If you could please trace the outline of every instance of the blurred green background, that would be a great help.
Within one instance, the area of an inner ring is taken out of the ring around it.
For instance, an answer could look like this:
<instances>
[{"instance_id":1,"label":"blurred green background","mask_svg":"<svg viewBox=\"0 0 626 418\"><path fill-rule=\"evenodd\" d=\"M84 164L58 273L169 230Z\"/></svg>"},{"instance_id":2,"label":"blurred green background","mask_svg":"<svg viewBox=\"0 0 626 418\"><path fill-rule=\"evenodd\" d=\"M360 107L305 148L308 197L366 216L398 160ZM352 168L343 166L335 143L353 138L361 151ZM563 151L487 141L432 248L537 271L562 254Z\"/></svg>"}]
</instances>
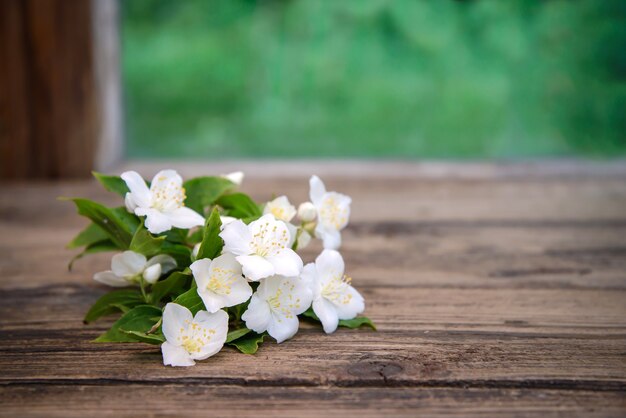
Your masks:
<instances>
[{"instance_id":1,"label":"blurred green background","mask_svg":"<svg viewBox=\"0 0 626 418\"><path fill-rule=\"evenodd\" d=\"M488 158L514 158L568 156L616 157L626 155L626 0L484 0L464 1L442 0L126 0L122 2L123 74L126 106L127 154L132 157L186 157L216 159L246 157Z\"/></svg>"}]
</instances>

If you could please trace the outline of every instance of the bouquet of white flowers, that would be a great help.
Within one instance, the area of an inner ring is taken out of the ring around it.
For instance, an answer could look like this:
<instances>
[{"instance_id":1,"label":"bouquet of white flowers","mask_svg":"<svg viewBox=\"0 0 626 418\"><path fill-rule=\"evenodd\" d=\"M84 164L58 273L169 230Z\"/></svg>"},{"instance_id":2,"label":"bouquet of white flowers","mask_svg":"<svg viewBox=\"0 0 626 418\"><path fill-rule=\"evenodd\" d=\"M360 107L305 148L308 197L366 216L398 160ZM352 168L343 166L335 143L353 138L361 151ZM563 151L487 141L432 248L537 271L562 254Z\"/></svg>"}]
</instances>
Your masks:
<instances>
[{"instance_id":1,"label":"bouquet of white flowers","mask_svg":"<svg viewBox=\"0 0 626 418\"><path fill-rule=\"evenodd\" d=\"M148 184L137 172L129 171L118 177L94 173L95 177L107 190L120 194L124 199L125 206L110 208L86 199L74 198L79 214L91 219L91 223L70 242L69 248L84 247L69 265L84 255L104 251L120 251L112 257L111 270L94 274L95 281L117 288L98 299L85 316L86 324L108 314L122 314L109 330L97 338L95 342L140 342L161 345L164 365L190 366L217 353L225 344L235 347L244 353L253 354L267 335L280 343L294 336L299 329L299 317L320 323L326 333L333 333L339 325L354 328L364 325L376 329L367 317L357 317L364 309L364 301L344 272L344 261L337 250L341 243L341 231L349 221L351 199L346 195L327 191L322 181L315 175L310 180L310 202L302 203L297 210L284 195L259 206L247 195L236 191L244 176L240 172L218 177L199 177L184 182L175 170L162 170ZM324 249L314 262L304 265L296 250L309 244L313 237L323 240Z\"/></svg>"}]
</instances>

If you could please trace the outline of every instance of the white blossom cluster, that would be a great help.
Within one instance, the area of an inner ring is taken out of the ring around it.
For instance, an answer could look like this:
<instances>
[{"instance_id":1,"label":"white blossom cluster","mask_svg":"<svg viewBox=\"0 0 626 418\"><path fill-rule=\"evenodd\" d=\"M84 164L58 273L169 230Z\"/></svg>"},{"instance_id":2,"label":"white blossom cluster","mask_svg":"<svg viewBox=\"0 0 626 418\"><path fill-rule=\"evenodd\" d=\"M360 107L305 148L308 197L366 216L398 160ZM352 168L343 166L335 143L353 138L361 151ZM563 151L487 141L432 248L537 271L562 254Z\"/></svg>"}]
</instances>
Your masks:
<instances>
[{"instance_id":1,"label":"white blossom cluster","mask_svg":"<svg viewBox=\"0 0 626 418\"><path fill-rule=\"evenodd\" d=\"M197 258L189 266L198 294L205 306L194 315L186 306L171 302L165 305L162 317L162 332L165 340L161 346L164 365L190 366L219 352L225 343L229 329L229 316L226 309L240 305L246 310L239 317L248 329L260 334L266 333L280 343L294 336L299 328L298 316L311 308L327 333L335 332L340 321L354 318L364 310L364 299L351 284L351 279L345 275L344 261L338 250L341 244L341 232L349 222L351 198L327 189L321 179L314 175L310 180L310 200L294 207L285 195L278 197L264 204L261 217L251 221L222 215L219 236L223 241L222 253L212 258ZM125 195L125 205L128 211L143 219L145 227L151 234L162 234L174 228L191 229L205 225L205 216L185 206L185 191L182 178L173 170L162 170L148 185L138 173L129 170L120 176L130 191ZM176 261L169 255L159 254L149 258L131 250L113 256L110 271L97 273L93 279L117 288L140 282L154 283L164 274L176 268ZM306 247L313 238L321 239L324 249L314 261L305 265L296 250ZM226 176L232 182L241 183L243 176L240 172ZM199 243L194 250L192 260L198 256Z\"/></svg>"}]
</instances>

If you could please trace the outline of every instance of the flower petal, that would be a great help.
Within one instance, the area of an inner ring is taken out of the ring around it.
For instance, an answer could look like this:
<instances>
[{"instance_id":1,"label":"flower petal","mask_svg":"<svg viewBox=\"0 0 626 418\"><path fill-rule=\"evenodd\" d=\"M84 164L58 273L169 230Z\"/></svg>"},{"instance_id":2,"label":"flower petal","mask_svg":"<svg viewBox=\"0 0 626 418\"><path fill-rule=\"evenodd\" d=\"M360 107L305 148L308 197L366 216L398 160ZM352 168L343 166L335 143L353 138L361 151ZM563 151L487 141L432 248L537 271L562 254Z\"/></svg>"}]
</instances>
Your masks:
<instances>
[{"instance_id":1,"label":"flower petal","mask_svg":"<svg viewBox=\"0 0 626 418\"><path fill-rule=\"evenodd\" d=\"M326 191L325 185L319 177L314 174L310 179L309 184L310 182L310 200L315 206L319 206L321 202Z\"/></svg>"},{"instance_id":2,"label":"flower petal","mask_svg":"<svg viewBox=\"0 0 626 418\"><path fill-rule=\"evenodd\" d=\"M202 300L207 312L212 313L219 311L226 306L223 296L210 291L205 288L202 289L198 288L197 292Z\"/></svg>"},{"instance_id":3,"label":"flower petal","mask_svg":"<svg viewBox=\"0 0 626 418\"><path fill-rule=\"evenodd\" d=\"M259 281L259 280L275 274L275 268L273 264L261 256L255 255L242 255L236 257L237 261L241 264L244 275L250 280L255 281Z\"/></svg>"},{"instance_id":4,"label":"flower petal","mask_svg":"<svg viewBox=\"0 0 626 418\"><path fill-rule=\"evenodd\" d=\"M145 181L137 172L133 171L129 171L122 173L120 177L122 178L130 191L132 200L136 206L145 207L149 207L151 203L152 196L150 191L147 186Z\"/></svg>"},{"instance_id":5,"label":"flower petal","mask_svg":"<svg viewBox=\"0 0 626 418\"><path fill-rule=\"evenodd\" d=\"M341 298L341 303L334 303L338 318L341 319L353 319L359 314L363 312L365 308L364 302L364 298L360 294L354 287L348 285L344 294L348 297Z\"/></svg>"},{"instance_id":6,"label":"flower petal","mask_svg":"<svg viewBox=\"0 0 626 418\"><path fill-rule=\"evenodd\" d=\"M251 254L250 243L252 240L252 235L247 225L240 220L236 220L227 224L219 235L224 241L224 252L229 252L238 255L247 255Z\"/></svg>"},{"instance_id":7,"label":"flower petal","mask_svg":"<svg viewBox=\"0 0 626 418\"><path fill-rule=\"evenodd\" d=\"M147 262L146 267L149 267L156 264L161 264L161 269L163 275L174 269L177 265L176 261L172 256L164 254L160 254L153 257Z\"/></svg>"},{"instance_id":8,"label":"flower petal","mask_svg":"<svg viewBox=\"0 0 626 418\"><path fill-rule=\"evenodd\" d=\"M316 259L317 275L322 282L337 277L343 277L345 269L344 261L340 253L334 250L325 249Z\"/></svg>"},{"instance_id":9,"label":"flower petal","mask_svg":"<svg viewBox=\"0 0 626 418\"><path fill-rule=\"evenodd\" d=\"M93 278L97 281L110 286L117 287L122 287L129 286L130 283L125 278L118 276L112 271L102 271L104 272L99 272L95 274Z\"/></svg>"},{"instance_id":10,"label":"flower petal","mask_svg":"<svg viewBox=\"0 0 626 418\"><path fill-rule=\"evenodd\" d=\"M285 223L285 224L289 233L290 238L287 245L287 248L292 248L293 245L298 235L298 228L294 225L288 222ZM304 232L306 231L301 231Z\"/></svg>"},{"instance_id":11,"label":"flower petal","mask_svg":"<svg viewBox=\"0 0 626 418\"><path fill-rule=\"evenodd\" d=\"M221 255L215 258L211 266L212 270L216 268L228 271L232 275L242 275L242 270L241 266L232 253L225 252Z\"/></svg>"},{"instance_id":12,"label":"flower petal","mask_svg":"<svg viewBox=\"0 0 626 418\"><path fill-rule=\"evenodd\" d=\"M154 234L158 234L170 230L172 227L172 225L169 218L157 210L150 208L147 209L139 207L135 209L135 214L139 216L146 216L145 225L148 230L149 231Z\"/></svg>"},{"instance_id":13,"label":"flower petal","mask_svg":"<svg viewBox=\"0 0 626 418\"><path fill-rule=\"evenodd\" d=\"M196 365L194 361L189 354L183 347L174 345L167 341L161 345L161 349L163 357L163 363L166 367L167 365L176 366L180 366L184 367Z\"/></svg>"},{"instance_id":14,"label":"flower petal","mask_svg":"<svg viewBox=\"0 0 626 418\"><path fill-rule=\"evenodd\" d=\"M295 216L297 212L296 208L290 203L287 197L283 195L278 197L271 201L266 203L263 214L272 214L277 219L286 222L290 222Z\"/></svg>"},{"instance_id":15,"label":"flower petal","mask_svg":"<svg viewBox=\"0 0 626 418\"><path fill-rule=\"evenodd\" d=\"M237 218L228 216L220 216L221 225L221 229L222 231L224 227L232 222L237 220Z\"/></svg>"},{"instance_id":16,"label":"flower petal","mask_svg":"<svg viewBox=\"0 0 626 418\"><path fill-rule=\"evenodd\" d=\"M285 248L275 255L267 257L266 260L273 265L275 273L281 275L288 277L292 277L299 276L303 267L303 262L299 255L294 251L288 248Z\"/></svg>"},{"instance_id":17,"label":"flower petal","mask_svg":"<svg viewBox=\"0 0 626 418\"><path fill-rule=\"evenodd\" d=\"M318 224L315 231L317 237L323 239L323 248L328 249L337 250L341 245L341 235L339 231L332 229L326 228L320 224Z\"/></svg>"},{"instance_id":18,"label":"flower petal","mask_svg":"<svg viewBox=\"0 0 626 418\"><path fill-rule=\"evenodd\" d=\"M153 284L157 282L160 277L162 273L162 269L160 264L153 264L145 269L143 273L143 276L144 280L150 284Z\"/></svg>"},{"instance_id":19,"label":"flower petal","mask_svg":"<svg viewBox=\"0 0 626 418\"><path fill-rule=\"evenodd\" d=\"M150 187L150 191L166 189L170 187L178 187L182 186L183 182L182 177L175 170L169 169L158 171L158 173L153 177Z\"/></svg>"},{"instance_id":20,"label":"flower petal","mask_svg":"<svg viewBox=\"0 0 626 418\"><path fill-rule=\"evenodd\" d=\"M266 214L249 224L248 228L252 237L254 237L253 242L250 246L256 254L269 255L275 255L282 249L288 247L290 240L290 234L286 223L275 218L273 214Z\"/></svg>"},{"instance_id":21,"label":"flower petal","mask_svg":"<svg viewBox=\"0 0 626 418\"><path fill-rule=\"evenodd\" d=\"M310 244L311 240L311 235L305 230L301 230L300 234L298 237L297 249L303 249L307 247Z\"/></svg>"},{"instance_id":22,"label":"flower petal","mask_svg":"<svg viewBox=\"0 0 626 418\"><path fill-rule=\"evenodd\" d=\"M223 310L219 310L214 313L210 313L205 311L199 311L196 315L193 322L198 325L200 329L196 330L196 333L206 331L206 334L210 336L209 342L201 348L200 352L191 354L191 357L196 360L203 360L219 352L223 346L227 337L228 329L228 314Z\"/></svg>"},{"instance_id":23,"label":"flower petal","mask_svg":"<svg viewBox=\"0 0 626 418\"><path fill-rule=\"evenodd\" d=\"M328 334L333 333L336 329L339 321L335 307L333 304L322 297L321 297L314 300L312 304L313 309L315 313L318 317L322 323L324 331Z\"/></svg>"},{"instance_id":24,"label":"flower petal","mask_svg":"<svg viewBox=\"0 0 626 418\"><path fill-rule=\"evenodd\" d=\"M305 282L296 277L290 278L280 278L280 276L275 276L281 279L280 283L281 291L276 293L277 300L283 308L288 310L295 315L299 315L305 311L310 307L312 299L312 293L311 291ZM274 279L273 277L265 281Z\"/></svg>"},{"instance_id":25,"label":"flower petal","mask_svg":"<svg viewBox=\"0 0 626 418\"><path fill-rule=\"evenodd\" d=\"M258 333L262 333L266 331L272 318L271 317L271 312L268 303L262 299L255 292L251 298L247 309L243 314L241 318L246 323L246 327Z\"/></svg>"},{"instance_id":26,"label":"flower petal","mask_svg":"<svg viewBox=\"0 0 626 418\"><path fill-rule=\"evenodd\" d=\"M324 196L321 202L317 206L319 216L318 223L328 230L341 230L347 225L350 215L350 208L351 198L342 194L334 192L327 192Z\"/></svg>"},{"instance_id":27,"label":"flower petal","mask_svg":"<svg viewBox=\"0 0 626 418\"><path fill-rule=\"evenodd\" d=\"M230 173L221 175L221 177L226 179L230 181L234 184L239 186L240 185L241 185L245 176L245 174L241 171L238 171Z\"/></svg>"},{"instance_id":28,"label":"flower petal","mask_svg":"<svg viewBox=\"0 0 626 418\"><path fill-rule=\"evenodd\" d=\"M262 299L266 300L276 294L276 293L281 286L284 277L280 276L272 276L266 278L262 280L257 288L256 294Z\"/></svg>"},{"instance_id":29,"label":"flower petal","mask_svg":"<svg viewBox=\"0 0 626 418\"><path fill-rule=\"evenodd\" d=\"M303 267L302 272L300 276L301 281L312 291L314 297L319 297L319 286L317 278L317 268L315 263L309 263Z\"/></svg>"},{"instance_id":30,"label":"flower petal","mask_svg":"<svg viewBox=\"0 0 626 418\"><path fill-rule=\"evenodd\" d=\"M270 336L276 339L276 343L280 343L292 337L297 333L299 326L299 322L297 316L294 315L289 317L280 315L280 316L274 313L270 322L267 330Z\"/></svg>"},{"instance_id":31,"label":"flower petal","mask_svg":"<svg viewBox=\"0 0 626 418\"><path fill-rule=\"evenodd\" d=\"M225 284L228 291L222 294L224 307L230 307L244 302L248 300L252 294L252 289L245 278L242 275L242 267L233 254L229 253L225 253L214 259L210 269L210 276L214 277Z\"/></svg>"},{"instance_id":32,"label":"flower petal","mask_svg":"<svg viewBox=\"0 0 626 418\"><path fill-rule=\"evenodd\" d=\"M130 277L138 275L142 273L146 265L146 257L141 254L131 251L125 251L124 253L113 255L111 264L112 270L117 276L124 277Z\"/></svg>"},{"instance_id":33,"label":"flower petal","mask_svg":"<svg viewBox=\"0 0 626 418\"><path fill-rule=\"evenodd\" d=\"M223 296L223 307L229 307L234 306L247 301L251 296L253 292L252 289L247 280L242 277L238 277L232 282L230 286L230 292L224 295Z\"/></svg>"},{"instance_id":34,"label":"flower petal","mask_svg":"<svg viewBox=\"0 0 626 418\"><path fill-rule=\"evenodd\" d=\"M135 210L137 207L137 205L134 200L133 197L132 193L129 192L125 194L125 197L124 201L126 209L129 213L133 214Z\"/></svg>"},{"instance_id":35,"label":"flower petal","mask_svg":"<svg viewBox=\"0 0 626 418\"><path fill-rule=\"evenodd\" d=\"M211 259L206 258L197 260L190 265L190 267L193 276L196 282L198 289L204 289L208 283L210 276L210 268L212 263Z\"/></svg>"},{"instance_id":36,"label":"flower petal","mask_svg":"<svg viewBox=\"0 0 626 418\"><path fill-rule=\"evenodd\" d=\"M184 229L188 229L192 228L196 226L200 226L204 225L205 220L202 216L193 210L189 208L185 207L181 207L170 212L164 213L169 219L170 223L175 227Z\"/></svg>"},{"instance_id":37,"label":"flower petal","mask_svg":"<svg viewBox=\"0 0 626 418\"><path fill-rule=\"evenodd\" d=\"M163 333L167 341L173 344L177 344L178 339L187 328L193 319L191 312L187 308L175 303L168 303L164 309L162 319L163 317L162 327Z\"/></svg>"}]
</instances>

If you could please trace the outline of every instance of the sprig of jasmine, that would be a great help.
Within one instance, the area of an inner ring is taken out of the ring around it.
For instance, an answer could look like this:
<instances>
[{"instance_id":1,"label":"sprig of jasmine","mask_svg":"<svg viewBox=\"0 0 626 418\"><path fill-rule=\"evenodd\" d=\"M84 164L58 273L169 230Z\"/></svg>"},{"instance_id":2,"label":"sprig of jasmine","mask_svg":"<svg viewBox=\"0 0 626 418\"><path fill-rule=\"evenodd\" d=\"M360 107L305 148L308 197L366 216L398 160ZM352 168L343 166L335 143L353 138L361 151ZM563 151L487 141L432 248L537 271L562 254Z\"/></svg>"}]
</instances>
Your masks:
<instances>
[{"instance_id":1,"label":"sprig of jasmine","mask_svg":"<svg viewBox=\"0 0 626 418\"><path fill-rule=\"evenodd\" d=\"M296 209L286 196L279 196L261 206L237 190L245 176L240 172L214 177L200 177L184 181L175 170L162 170L148 183L135 171L124 172L120 177L94 173L98 181L108 190L120 195L124 206L112 208L84 199L73 199L80 214L92 221L70 244L70 248L83 248L77 259L87 254L104 251L116 251L111 260L111 270L96 273L93 278L99 283L118 288L102 296L86 314L85 323L92 322L105 315L122 314L109 330L97 338L95 342L140 342L160 345L165 366L190 366L219 352L224 345L230 345L247 354L253 354L268 335L280 344L296 335L301 318L321 322L325 333L334 332L339 325L354 328L361 326L375 327L367 317L357 317L365 308L364 300L345 273L344 261L337 249L341 243L341 232L349 221L351 198L336 192L327 192L324 183L315 175L310 180L310 202L303 202ZM321 239L325 249L314 262L305 266L297 250L306 247L314 237Z\"/></svg>"}]
</instances>

